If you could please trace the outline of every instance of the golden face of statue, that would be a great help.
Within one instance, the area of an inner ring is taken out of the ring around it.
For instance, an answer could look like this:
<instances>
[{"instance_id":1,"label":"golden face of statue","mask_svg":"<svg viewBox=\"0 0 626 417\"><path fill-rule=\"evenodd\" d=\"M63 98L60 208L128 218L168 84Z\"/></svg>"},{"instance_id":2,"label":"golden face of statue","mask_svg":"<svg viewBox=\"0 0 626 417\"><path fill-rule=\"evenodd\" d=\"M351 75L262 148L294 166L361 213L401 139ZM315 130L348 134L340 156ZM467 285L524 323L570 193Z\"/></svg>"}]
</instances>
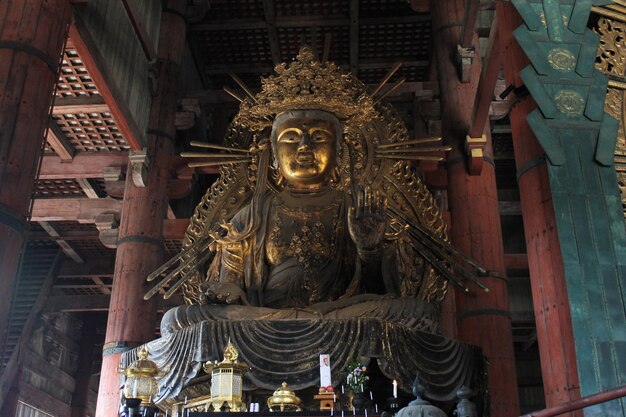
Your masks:
<instances>
[{"instance_id":1,"label":"golden face of statue","mask_svg":"<svg viewBox=\"0 0 626 417\"><path fill-rule=\"evenodd\" d=\"M290 187L305 189L316 188L327 182L336 164L337 133L332 122L315 117L314 115L303 112L296 116L280 119L274 127L276 138L274 144L276 157L280 171Z\"/></svg>"}]
</instances>

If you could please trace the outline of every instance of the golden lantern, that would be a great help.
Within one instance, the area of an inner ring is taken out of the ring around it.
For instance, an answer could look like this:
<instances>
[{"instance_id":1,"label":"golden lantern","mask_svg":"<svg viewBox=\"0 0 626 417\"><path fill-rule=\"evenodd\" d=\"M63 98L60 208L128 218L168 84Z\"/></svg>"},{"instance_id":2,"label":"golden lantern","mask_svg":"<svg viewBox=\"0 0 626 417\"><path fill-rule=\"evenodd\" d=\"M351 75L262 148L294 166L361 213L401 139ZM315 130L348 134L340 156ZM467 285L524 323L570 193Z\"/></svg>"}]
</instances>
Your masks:
<instances>
[{"instance_id":1,"label":"golden lantern","mask_svg":"<svg viewBox=\"0 0 626 417\"><path fill-rule=\"evenodd\" d=\"M148 359L148 351L145 346L140 346L138 353L139 359L131 363L127 368L118 370L118 372L122 373L126 376L126 380L123 389L124 398L134 398L142 400L140 406L153 406L153 399L158 395L158 383L155 377L161 377L163 373L154 362Z\"/></svg>"},{"instance_id":2,"label":"golden lantern","mask_svg":"<svg viewBox=\"0 0 626 417\"><path fill-rule=\"evenodd\" d=\"M203 366L204 371L212 375L210 404L212 405L214 411L219 411L223 406L230 411L246 411L246 405L242 402L243 388L243 374L250 369L247 364L237 360L239 354L236 347L229 341L224 351L224 359L220 363L208 361Z\"/></svg>"}]
</instances>

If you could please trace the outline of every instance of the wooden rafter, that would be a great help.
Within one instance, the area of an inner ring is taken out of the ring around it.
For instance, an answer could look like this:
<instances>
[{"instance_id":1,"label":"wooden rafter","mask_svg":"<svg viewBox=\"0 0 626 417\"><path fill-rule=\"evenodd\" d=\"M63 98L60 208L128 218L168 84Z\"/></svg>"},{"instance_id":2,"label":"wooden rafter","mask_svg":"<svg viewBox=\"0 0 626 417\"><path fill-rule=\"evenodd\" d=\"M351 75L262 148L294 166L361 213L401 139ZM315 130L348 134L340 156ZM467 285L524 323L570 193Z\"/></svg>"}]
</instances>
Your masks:
<instances>
[{"instance_id":1,"label":"wooden rafter","mask_svg":"<svg viewBox=\"0 0 626 417\"><path fill-rule=\"evenodd\" d=\"M140 15L136 9L133 0L121 0L124 7L143 50L145 55L149 62L155 61L157 55L153 45L150 41L149 37L143 23Z\"/></svg>"},{"instance_id":2,"label":"wooden rafter","mask_svg":"<svg viewBox=\"0 0 626 417\"><path fill-rule=\"evenodd\" d=\"M471 48L473 45L473 38L475 30L478 13L480 6L480 0L465 0L465 10L464 17L461 29L461 33L460 44L463 48Z\"/></svg>"},{"instance_id":3,"label":"wooden rafter","mask_svg":"<svg viewBox=\"0 0 626 417\"><path fill-rule=\"evenodd\" d=\"M74 155L74 151L72 147L65 136L62 130L57 125L54 120L50 120L49 123L46 139L49 145L63 162L71 161Z\"/></svg>"},{"instance_id":4,"label":"wooden rafter","mask_svg":"<svg viewBox=\"0 0 626 417\"><path fill-rule=\"evenodd\" d=\"M50 237L54 238L56 243L63 251L67 256L71 258L74 262L79 263L84 263L84 261L80 255L76 252L68 242L62 239L57 231L49 222L45 221L38 221L39 225L48 233Z\"/></svg>"},{"instance_id":5,"label":"wooden rafter","mask_svg":"<svg viewBox=\"0 0 626 417\"><path fill-rule=\"evenodd\" d=\"M356 76L358 76L359 62L358 63L359 57L359 0L350 0L349 8L350 18L350 31L350 45L349 49L350 71Z\"/></svg>"},{"instance_id":6,"label":"wooden rafter","mask_svg":"<svg viewBox=\"0 0 626 417\"><path fill-rule=\"evenodd\" d=\"M99 198L98 194L91 184L88 179L83 178L79 178L75 180L79 185L87 197L92 199Z\"/></svg>"},{"instance_id":7,"label":"wooden rafter","mask_svg":"<svg viewBox=\"0 0 626 417\"><path fill-rule=\"evenodd\" d=\"M83 26L82 21L75 15L75 19L70 28L69 35L91 77L96 85L115 120L121 132L133 151L142 149L142 135L134 120L131 115L127 105L119 92L113 83L109 81L109 76L99 69L104 68L103 64L104 60L87 31Z\"/></svg>"},{"instance_id":8,"label":"wooden rafter","mask_svg":"<svg viewBox=\"0 0 626 417\"><path fill-rule=\"evenodd\" d=\"M473 138L481 137L484 131L488 119L490 107L493 100L493 93L496 86L502 63L502 49L497 27L497 19L494 19L492 25L488 42L486 53L482 63L482 68L473 107L469 136Z\"/></svg>"},{"instance_id":9,"label":"wooden rafter","mask_svg":"<svg viewBox=\"0 0 626 417\"><path fill-rule=\"evenodd\" d=\"M277 65L281 62L280 45L279 47L278 33L276 27L276 17L274 0L263 0L263 4L265 19L266 27L272 58L273 64Z\"/></svg>"}]
</instances>

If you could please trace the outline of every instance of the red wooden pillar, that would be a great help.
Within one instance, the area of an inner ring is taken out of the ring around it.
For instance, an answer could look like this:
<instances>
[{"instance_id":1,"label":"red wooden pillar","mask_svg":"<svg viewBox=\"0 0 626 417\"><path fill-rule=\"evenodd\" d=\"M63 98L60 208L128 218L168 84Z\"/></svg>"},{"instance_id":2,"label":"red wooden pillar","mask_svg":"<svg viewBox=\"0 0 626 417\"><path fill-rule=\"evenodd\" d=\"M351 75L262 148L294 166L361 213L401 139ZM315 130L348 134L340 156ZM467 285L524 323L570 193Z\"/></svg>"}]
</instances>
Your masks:
<instances>
[{"instance_id":1,"label":"red wooden pillar","mask_svg":"<svg viewBox=\"0 0 626 417\"><path fill-rule=\"evenodd\" d=\"M454 245L481 262L490 270L504 275L504 258L495 175L489 134L480 175L469 175L466 162L465 139L470 127L471 114L480 74L479 51L472 66L470 82L461 84L455 66L454 59L460 39L460 27L455 23L464 21L465 2L461 0L432 2L433 34L436 39L435 55L439 80L442 111L443 138L454 150L448 155L448 199L451 216L451 227L450 236ZM459 339L481 347L489 363L489 387L491 398L491 415L501 417L520 415L513 345L506 280L499 278L489 278L482 281L491 289L487 294L473 285L469 294L459 292L455 293L457 334Z\"/></svg>"},{"instance_id":2,"label":"red wooden pillar","mask_svg":"<svg viewBox=\"0 0 626 417\"><path fill-rule=\"evenodd\" d=\"M38 163L41 152L58 67L71 15L71 8L68 0L55 1L34 0L30 1L0 1L0 292L6 301L0 304L0 353L3 349L11 305L10 300L14 290L21 251L24 241L25 226Z\"/></svg>"},{"instance_id":3,"label":"red wooden pillar","mask_svg":"<svg viewBox=\"0 0 626 417\"><path fill-rule=\"evenodd\" d=\"M162 263L162 252L163 246L162 227L167 209L166 187L169 176L168 168L175 135L175 115L179 69L184 49L186 30L185 14L186 0L169 0L163 12L158 49L159 91L151 106L148 141L148 154L150 165L146 187L140 188L135 186L130 175L126 181L113 284L109 311L96 413L96 417L108 417L117 415L120 395L120 377L116 372L122 352L155 338L156 325L156 298L145 302L142 297L146 291L145 278Z\"/></svg>"},{"instance_id":4,"label":"red wooden pillar","mask_svg":"<svg viewBox=\"0 0 626 417\"><path fill-rule=\"evenodd\" d=\"M526 121L526 116L536 107L531 98L527 97L515 105L510 112L510 116L527 250L538 342L539 347L546 404L549 407L580 398L580 394L573 333L560 246L557 233L554 211L544 152ZM523 86L518 74L528 63L524 54L512 37L512 31L524 23L511 3L497 1L497 14L500 37L505 55L503 60L507 85Z\"/></svg>"}]
</instances>

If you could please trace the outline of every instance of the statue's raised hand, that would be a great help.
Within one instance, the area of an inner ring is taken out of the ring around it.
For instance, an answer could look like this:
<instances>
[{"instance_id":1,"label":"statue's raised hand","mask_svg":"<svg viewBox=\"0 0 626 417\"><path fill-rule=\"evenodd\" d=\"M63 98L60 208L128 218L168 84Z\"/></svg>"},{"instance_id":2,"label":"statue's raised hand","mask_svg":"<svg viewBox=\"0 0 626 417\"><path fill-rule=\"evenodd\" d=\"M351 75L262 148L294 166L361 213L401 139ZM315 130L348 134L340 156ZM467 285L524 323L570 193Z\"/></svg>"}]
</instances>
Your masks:
<instances>
[{"instance_id":1,"label":"statue's raised hand","mask_svg":"<svg viewBox=\"0 0 626 417\"><path fill-rule=\"evenodd\" d=\"M349 207L348 223L348 227L350 235L360 254L380 250L386 230L385 211L385 201L377 193L373 193L368 186L363 190L357 191L356 206Z\"/></svg>"},{"instance_id":2,"label":"statue's raised hand","mask_svg":"<svg viewBox=\"0 0 626 417\"><path fill-rule=\"evenodd\" d=\"M249 305L245 293L241 287L234 283L222 282L210 282L205 293L206 295L212 302L222 304L240 304Z\"/></svg>"}]
</instances>

